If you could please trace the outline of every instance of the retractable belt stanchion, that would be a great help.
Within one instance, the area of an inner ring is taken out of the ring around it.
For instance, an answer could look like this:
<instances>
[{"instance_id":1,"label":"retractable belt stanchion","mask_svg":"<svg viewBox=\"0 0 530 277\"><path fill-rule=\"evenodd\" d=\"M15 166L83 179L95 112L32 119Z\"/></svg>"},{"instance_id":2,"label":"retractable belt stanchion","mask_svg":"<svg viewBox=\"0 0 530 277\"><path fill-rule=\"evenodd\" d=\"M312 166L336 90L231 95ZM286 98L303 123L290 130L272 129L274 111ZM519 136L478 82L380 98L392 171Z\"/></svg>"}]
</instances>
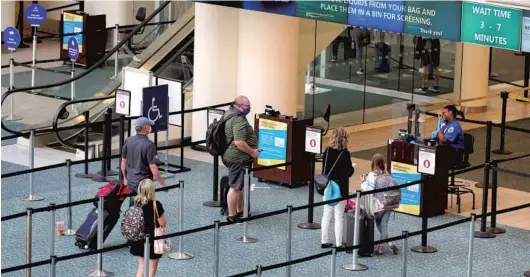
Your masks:
<instances>
[{"instance_id":1,"label":"retractable belt stanchion","mask_svg":"<svg viewBox=\"0 0 530 277\"><path fill-rule=\"evenodd\" d=\"M123 174L121 168L121 160L122 152L124 144L125 136L125 116L121 114L120 118L119 139L119 152L120 156L117 169L118 169L118 180L114 180L113 183L116 184L123 184Z\"/></svg>"},{"instance_id":2,"label":"retractable belt stanchion","mask_svg":"<svg viewBox=\"0 0 530 277\"><path fill-rule=\"evenodd\" d=\"M145 235L144 254L144 265L143 276L145 277L149 277L149 269L150 251L150 235L148 234Z\"/></svg>"},{"instance_id":3,"label":"retractable belt stanchion","mask_svg":"<svg viewBox=\"0 0 530 277\"><path fill-rule=\"evenodd\" d=\"M22 199L22 200L27 201L39 201L44 199L43 197L36 195L34 195L34 190L33 186L34 182L34 173L30 171L29 176L29 195L23 198ZM34 164L35 134L35 130L30 130L29 147L29 167L30 169L34 169Z\"/></svg>"},{"instance_id":4,"label":"retractable belt stanchion","mask_svg":"<svg viewBox=\"0 0 530 277\"><path fill-rule=\"evenodd\" d=\"M50 256L55 255L55 208L54 210L55 203L51 203L49 204L50 212L50 221L49 225L50 229L49 232L50 236L49 241L50 245L49 246L49 252Z\"/></svg>"},{"instance_id":5,"label":"retractable belt stanchion","mask_svg":"<svg viewBox=\"0 0 530 277\"><path fill-rule=\"evenodd\" d=\"M244 218L246 219L248 218L249 208L250 186L250 175L249 173L250 169L249 167L245 167L244 172L245 170L244 177L244 209L243 214L244 212ZM243 223L243 236L236 239L244 243L253 243L257 242L257 239L252 237L248 236L248 221L245 220Z\"/></svg>"},{"instance_id":6,"label":"retractable belt stanchion","mask_svg":"<svg viewBox=\"0 0 530 277\"><path fill-rule=\"evenodd\" d=\"M414 121L415 122L414 129L415 129L414 133L414 137L417 138L421 136L420 127L420 110L415 110ZM422 121L423 123L423 119L421 119Z\"/></svg>"},{"instance_id":7,"label":"retractable belt stanchion","mask_svg":"<svg viewBox=\"0 0 530 277\"><path fill-rule=\"evenodd\" d=\"M407 275L407 262L408 244L408 231L403 231L402 234L404 236L402 250L403 248L402 255L402 270L401 277L406 277Z\"/></svg>"},{"instance_id":8,"label":"retractable belt stanchion","mask_svg":"<svg viewBox=\"0 0 530 277\"><path fill-rule=\"evenodd\" d=\"M66 224L66 228L63 233L63 235L70 236L70 235L74 235L77 231L72 228L72 206L68 206L67 209ZM69 159L66 160L67 174L67 182L68 186L67 197L67 203L71 203L72 194L71 177L71 167L72 161Z\"/></svg>"},{"instance_id":9,"label":"retractable belt stanchion","mask_svg":"<svg viewBox=\"0 0 530 277\"><path fill-rule=\"evenodd\" d=\"M411 248L411 251L418 253L426 253L428 254L437 252L437 248L428 245L427 241L428 239L427 229L428 227L428 217L426 214L425 209L425 205L421 203L420 207L421 211L422 225L421 244L422 245ZM424 199L420 202L425 203ZM423 198L424 194L422 194ZM406 251L405 249L402 251Z\"/></svg>"},{"instance_id":10,"label":"retractable belt stanchion","mask_svg":"<svg viewBox=\"0 0 530 277\"><path fill-rule=\"evenodd\" d=\"M98 207L97 228L98 228L97 233L97 250L101 250L103 247L103 243L104 221L104 216L103 216L105 212L104 207L104 197L99 197ZM99 253L96 255L97 263L97 268L93 271L87 273L87 276L97 277L112 276L115 274L107 271L103 269L103 253Z\"/></svg>"},{"instance_id":11,"label":"retractable belt stanchion","mask_svg":"<svg viewBox=\"0 0 530 277\"><path fill-rule=\"evenodd\" d=\"M213 159L213 184L212 189L213 187L212 196L212 201L207 201L203 202L203 205L209 207L220 207L221 205L219 198L219 156L214 154Z\"/></svg>"},{"instance_id":12,"label":"retractable belt stanchion","mask_svg":"<svg viewBox=\"0 0 530 277\"><path fill-rule=\"evenodd\" d=\"M308 213L307 218L308 216L308 220L306 223L302 223L298 225L299 228L306 229L310 229L312 230L321 228L321 224L316 222L314 222L314 206L313 208L314 200L315 182L314 178L315 174L315 167L316 155L313 153L311 153L311 165L310 167L311 171L310 175L311 177L309 182L308 191L309 189L308 196L308 205L309 203Z\"/></svg>"},{"instance_id":13,"label":"retractable belt stanchion","mask_svg":"<svg viewBox=\"0 0 530 277\"><path fill-rule=\"evenodd\" d=\"M89 126L90 128L89 121L89 112L88 110L83 112L84 120L85 120L84 135L84 172L75 174L75 177L80 178L91 178L95 175L88 173L88 163L89 133ZM96 148L94 151L94 156L95 154Z\"/></svg>"},{"instance_id":14,"label":"retractable belt stanchion","mask_svg":"<svg viewBox=\"0 0 530 277\"><path fill-rule=\"evenodd\" d=\"M33 40L32 41L32 59L31 78L31 87L34 87L35 85L35 79L36 59L36 53L37 41L37 37L36 28L38 27L33 26L32 29ZM23 11L18 11L21 12Z\"/></svg>"},{"instance_id":15,"label":"retractable belt stanchion","mask_svg":"<svg viewBox=\"0 0 530 277\"><path fill-rule=\"evenodd\" d=\"M219 271L220 259L219 255L220 251L220 226L219 228L220 221L215 221L214 224L214 246L213 251L214 249L213 272L213 277L219 277Z\"/></svg>"},{"instance_id":16,"label":"retractable belt stanchion","mask_svg":"<svg viewBox=\"0 0 530 277\"><path fill-rule=\"evenodd\" d=\"M475 228L476 216L473 212L471 215L470 227L468 255L467 273L467 277L471 277L472 275L472 266L473 256L474 238Z\"/></svg>"},{"instance_id":17,"label":"retractable belt stanchion","mask_svg":"<svg viewBox=\"0 0 530 277\"><path fill-rule=\"evenodd\" d=\"M51 255L53 256L50 256L50 277L55 277L56 275L56 269L57 257L55 255Z\"/></svg>"},{"instance_id":18,"label":"retractable belt stanchion","mask_svg":"<svg viewBox=\"0 0 530 277\"><path fill-rule=\"evenodd\" d=\"M360 229L360 203L361 191L357 189L356 196L355 211L354 234L354 240L353 245L358 247L359 243ZM358 263L357 264L358 248L357 248L353 250L352 259L352 264L348 264L343 266L343 270L344 269L351 271L363 271L368 269L369 268L365 265Z\"/></svg>"},{"instance_id":19,"label":"retractable belt stanchion","mask_svg":"<svg viewBox=\"0 0 530 277\"><path fill-rule=\"evenodd\" d=\"M119 48L116 52L115 50L115 57L114 55L115 60L114 67L114 76L111 78L116 78L118 74L119 54ZM115 24L114 42L114 46L117 46L119 42L118 43L119 37L118 39L119 33L119 25L117 24Z\"/></svg>"},{"instance_id":20,"label":"retractable belt stanchion","mask_svg":"<svg viewBox=\"0 0 530 277\"><path fill-rule=\"evenodd\" d=\"M109 142L110 131L111 117L112 111L111 109L107 109L104 116L103 137L103 155L104 157L101 162L101 171L97 172L97 174L92 177L92 180L96 182L105 182L109 181L109 179L107 173L107 160L105 157L107 154L107 145Z\"/></svg>"},{"instance_id":21,"label":"retractable belt stanchion","mask_svg":"<svg viewBox=\"0 0 530 277\"><path fill-rule=\"evenodd\" d=\"M75 80L72 80L71 83L71 99L72 101L75 100ZM73 61L72 60L71 78L72 79L76 78L75 77L75 62ZM77 114L77 104L74 104L73 107L74 112Z\"/></svg>"},{"instance_id":22,"label":"retractable belt stanchion","mask_svg":"<svg viewBox=\"0 0 530 277\"><path fill-rule=\"evenodd\" d=\"M505 141L506 125L506 121L507 103L509 96L509 92L503 91L502 93L501 91L502 105L501 120L500 141L500 148L498 149L492 150L492 153L496 154L505 155L512 154L512 152L506 149L505 148Z\"/></svg>"},{"instance_id":23,"label":"retractable belt stanchion","mask_svg":"<svg viewBox=\"0 0 530 277\"><path fill-rule=\"evenodd\" d=\"M480 238L494 238L496 235L488 231L486 227L487 221L486 223L487 218L488 200L488 189L483 189L482 200L481 221L481 225L480 230L475 232L475 237ZM489 187L489 170L491 165L489 163L485 164L484 173L484 185L485 187Z\"/></svg>"},{"instance_id":24,"label":"retractable belt stanchion","mask_svg":"<svg viewBox=\"0 0 530 277\"><path fill-rule=\"evenodd\" d=\"M291 205L287 206L287 227L286 248L286 262L290 262L292 257L292 252L291 254L292 248L292 212L293 208ZM286 269L286 276L289 277L291 276L291 266L287 264Z\"/></svg>"},{"instance_id":25,"label":"retractable belt stanchion","mask_svg":"<svg viewBox=\"0 0 530 277\"><path fill-rule=\"evenodd\" d=\"M184 230L184 181L180 180L179 183L180 187L179 188L179 224L178 231L181 232ZM180 260L185 260L193 258L193 255L189 253L184 252L182 248L183 248L183 237L182 235L178 237L178 251L170 254L167 256L171 259Z\"/></svg>"},{"instance_id":26,"label":"retractable belt stanchion","mask_svg":"<svg viewBox=\"0 0 530 277\"><path fill-rule=\"evenodd\" d=\"M108 125L108 132L106 148L106 155L105 153L106 161L106 165L107 169L106 174L108 176L115 176L120 175L118 171L111 170L111 166L112 158L111 160L112 152L112 135L113 137L112 128L112 115ZM111 180L112 183L116 180Z\"/></svg>"},{"instance_id":27,"label":"retractable belt stanchion","mask_svg":"<svg viewBox=\"0 0 530 277\"><path fill-rule=\"evenodd\" d=\"M498 178L498 174L497 169L496 171L498 165L497 161L494 160L492 163L492 183L491 210L490 227L486 231L495 234L502 234L506 232L505 228L501 228L496 226L497 204Z\"/></svg>"},{"instance_id":28,"label":"retractable belt stanchion","mask_svg":"<svg viewBox=\"0 0 530 277\"><path fill-rule=\"evenodd\" d=\"M407 132L410 134L412 134L413 120L413 116L415 109L415 104L407 104L407 124Z\"/></svg>"},{"instance_id":29,"label":"retractable belt stanchion","mask_svg":"<svg viewBox=\"0 0 530 277\"><path fill-rule=\"evenodd\" d=\"M336 275L336 248L333 248L332 251L330 265L330 277L335 277Z\"/></svg>"},{"instance_id":30,"label":"retractable belt stanchion","mask_svg":"<svg viewBox=\"0 0 530 277\"><path fill-rule=\"evenodd\" d=\"M262 275L262 267L261 265L257 265L256 268L256 275L257 277L261 277Z\"/></svg>"},{"instance_id":31,"label":"retractable belt stanchion","mask_svg":"<svg viewBox=\"0 0 530 277\"><path fill-rule=\"evenodd\" d=\"M17 121L22 119L22 117L14 114L15 100L15 94L11 94L10 98L9 115L5 117L4 116L4 120L9 121ZM13 90L14 88L14 60L10 58L9 63L9 90Z\"/></svg>"},{"instance_id":32,"label":"retractable belt stanchion","mask_svg":"<svg viewBox=\"0 0 530 277\"><path fill-rule=\"evenodd\" d=\"M492 132L492 128L493 126L491 121L487 121L486 128L486 136L485 155L485 159L484 164L489 164L491 160L491 154ZM479 183L474 186L478 188L484 188L484 187L488 188L492 188L489 186L489 182L488 180L488 184L483 184ZM485 175L487 174L489 177L489 168L485 167L484 166Z\"/></svg>"},{"instance_id":33,"label":"retractable belt stanchion","mask_svg":"<svg viewBox=\"0 0 530 277\"><path fill-rule=\"evenodd\" d=\"M26 220L26 264L31 264L32 260L32 221L33 209L31 208L27 208L26 211L27 211ZM27 267L26 270L26 277L31 277L31 267Z\"/></svg>"}]
</instances>

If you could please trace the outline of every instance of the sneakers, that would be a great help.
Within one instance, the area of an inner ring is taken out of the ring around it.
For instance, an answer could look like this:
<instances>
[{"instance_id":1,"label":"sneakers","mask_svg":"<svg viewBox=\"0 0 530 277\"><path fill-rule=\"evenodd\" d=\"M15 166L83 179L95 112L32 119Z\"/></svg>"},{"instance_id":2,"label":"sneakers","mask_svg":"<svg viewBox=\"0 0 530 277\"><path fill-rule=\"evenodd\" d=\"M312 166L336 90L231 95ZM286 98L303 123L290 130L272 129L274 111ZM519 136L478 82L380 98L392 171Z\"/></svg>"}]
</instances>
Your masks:
<instances>
[{"instance_id":1,"label":"sneakers","mask_svg":"<svg viewBox=\"0 0 530 277\"><path fill-rule=\"evenodd\" d=\"M332 58L332 62L337 62L338 61L338 57L337 56L333 56Z\"/></svg>"},{"instance_id":2,"label":"sneakers","mask_svg":"<svg viewBox=\"0 0 530 277\"><path fill-rule=\"evenodd\" d=\"M413 92L418 93L426 93L428 92L428 88L417 88L413 90L415 91Z\"/></svg>"},{"instance_id":3,"label":"sneakers","mask_svg":"<svg viewBox=\"0 0 530 277\"><path fill-rule=\"evenodd\" d=\"M234 216L228 216L227 218L227 222L232 223L241 223L241 218L236 215Z\"/></svg>"},{"instance_id":4,"label":"sneakers","mask_svg":"<svg viewBox=\"0 0 530 277\"><path fill-rule=\"evenodd\" d=\"M438 93L436 92L440 92L440 90L439 86L433 86L430 90L429 88L430 91Z\"/></svg>"},{"instance_id":5,"label":"sneakers","mask_svg":"<svg viewBox=\"0 0 530 277\"><path fill-rule=\"evenodd\" d=\"M321 248L326 249L326 248L330 248L334 245L330 243L323 243L322 245L321 243Z\"/></svg>"},{"instance_id":6,"label":"sneakers","mask_svg":"<svg viewBox=\"0 0 530 277\"><path fill-rule=\"evenodd\" d=\"M359 75L364 75L365 72L364 69L360 68L362 69L360 69L355 73Z\"/></svg>"}]
</instances>

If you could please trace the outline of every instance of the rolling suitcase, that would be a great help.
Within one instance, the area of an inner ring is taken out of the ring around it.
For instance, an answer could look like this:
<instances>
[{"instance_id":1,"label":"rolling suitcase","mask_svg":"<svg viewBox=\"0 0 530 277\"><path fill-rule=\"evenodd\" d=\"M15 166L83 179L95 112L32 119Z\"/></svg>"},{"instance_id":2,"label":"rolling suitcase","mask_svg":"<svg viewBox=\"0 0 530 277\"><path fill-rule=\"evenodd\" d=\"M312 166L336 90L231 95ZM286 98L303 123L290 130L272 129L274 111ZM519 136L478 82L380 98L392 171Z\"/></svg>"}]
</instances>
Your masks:
<instances>
[{"instance_id":1,"label":"rolling suitcase","mask_svg":"<svg viewBox=\"0 0 530 277\"><path fill-rule=\"evenodd\" d=\"M391 46L383 42L375 43L374 52L375 59L374 64L374 71L380 73L389 73L390 71L391 57Z\"/></svg>"},{"instance_id":2,"label":"rolling suitcase","mask_svg":"<svg viewBox=\"0 0 530 277\"><path fill-rule=\"evenodd\" d=\"M361 222L359 240L361 247L359 248L358 255L364 257L372 257L374 250L374 217L368 214L363 210L361 210L360 215L360 224ZM355 210L352 209L347 211L344 215L344 221L343 242L344 246L349 247L353 246L354 237L355 219Z\"/></svg>"}]
</instances>

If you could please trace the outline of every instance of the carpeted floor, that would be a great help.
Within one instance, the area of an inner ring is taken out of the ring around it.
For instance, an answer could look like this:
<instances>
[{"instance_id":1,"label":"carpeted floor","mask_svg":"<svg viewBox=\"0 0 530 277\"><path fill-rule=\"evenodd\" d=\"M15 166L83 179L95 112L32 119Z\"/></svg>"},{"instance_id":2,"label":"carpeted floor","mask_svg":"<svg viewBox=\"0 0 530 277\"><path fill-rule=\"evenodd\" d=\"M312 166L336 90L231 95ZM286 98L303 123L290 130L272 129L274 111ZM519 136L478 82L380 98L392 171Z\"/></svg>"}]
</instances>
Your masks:
<instances>
[{"instance_id":1,"label":"carpeted floor","mask_svg":"<svg viewBox=\"0 0 530 277\"><path fill-rule=\"evenodd\" d=\"M249 235L259 238L255 244L243 244L234 240L242 234L241 224L221 228L220 257L220 276L226 276L254 269L257 264L269 265L285 261L286 215L280 215L249 222ZM408 251L408 276L465 276L469 231L469 224L463 224L429 234L429 243L440 250L434 254L419 254ZM474 276L520 276L523 270L528 270L527 244L530 239L530 231L506 227L507 233L490 240L475 240ZM35 174L35 192L45 197L45 201L28 203L19 200L27 191L27 176L2 179L2 216L24 211L26 206L41 207L51 202L64 203L66 199L66 169L59 168ZM201 202L211 199L212 165L187 159L184 164L193 169L168 180L169 185L181 180L185 181L185 210L184 229L212 224L214 220L223 220L217 209L204 207ZM161 259L157 276L212 276L213 231L209 230L184 236L183 250L195 255L194 259L182 261L171 260L166 257ZM292 189L265 184L260 184L253 180L257 187L251 192L252 214L258 214L284 208L289 204L297 206L307 204L307 187ZM2 268L25 264L25 218L2 222ZM293 259L299 258L322 252L320 245L320 230L300 230L296 225L307 220L307 214L305 210L293 213L293 236L292 247ZM50 214L46 212L33 215L33 262L49 258ZM402 257L388 254L380 257L366 258L358 260L369 266L369 270L353 274L360 276L396 276L401 269ZM120 276L134 276L137 266L137 260L129 254L126 248L104 254L104 268ZM84 276L86 272L96 269L96 256L91 256L57 263L57 276ZM328 276L330 256L292 266L292 276ZM167 193L160 193L156 196L164 205L169 224L167 232L172 233L178 230L178 191L174 190ZM415 231L421 228L421 219L397 213L395 219L390 220L390 236L400 235L403 230ZM73 201L85 199L94 195L101 183L73 178ZM58 256L82 252L73 245L74 238L56 237L55 250ZM79 226L92 206L88 204L73 208L74 227ZM351 263L351 255L340 253L337 258L337 276L352 276L351 272L344 270L340 266ZM118 224L105 242L105 247L123 243ZM460 219L460 216L446 215L433 218L428 222L430 227ZM2 162L2 173L19 170L24 167ZM41 266L33 269L33 276L48 276L48 266ZM263 274L265 276L283 276L286 269L277 269ZM420 237L409 238L409 247L420 245ZM61 221L65 219L66 210L59 210L56 215ZM315 218L319 223L322 209L315 208ZM23 272L19 271L2 275L9 276L21 276ZM90 172L97 170L100 164L90 164ZM80 172L83 165L73 166L73 173ZM220 167L220 174L226 174L226 168ZM178 239L172 239L175 247ZM320 197L316 196L316 201L320 201Z\"/></svg>"},{"instance_id":2,"label":"carpeted floor","mask_svg":"<svg viewBox=\"0 0 530 277\"><path fill-rule=\"evenodd\" d=\"M530 134L508 130L506 132L505 148L514 152L510 155L497 155L492 153L491 159L502 159L524 155L530 153ZM464 130L475 137L475 147L474 152L470 157L470 161L471 165L478 165L484 163L485 157L486 133L486 127ZM530 180L517 176L498 172L498 184L503 187L530 192ZM530 172L530 158L525 158L504 163L499 166L504 168L521 172ZM370 160L375 153L381 153L386 155L386 146L352 153L352 157L368 160ZM478 182L483 182L483 170L476 170L460 175L458 177ZM506 125L530 130L530 118L508 122ZM494 127L492 133L492 149L498 149L500 142L500 128Z\"/></svg>"}]
</instances>

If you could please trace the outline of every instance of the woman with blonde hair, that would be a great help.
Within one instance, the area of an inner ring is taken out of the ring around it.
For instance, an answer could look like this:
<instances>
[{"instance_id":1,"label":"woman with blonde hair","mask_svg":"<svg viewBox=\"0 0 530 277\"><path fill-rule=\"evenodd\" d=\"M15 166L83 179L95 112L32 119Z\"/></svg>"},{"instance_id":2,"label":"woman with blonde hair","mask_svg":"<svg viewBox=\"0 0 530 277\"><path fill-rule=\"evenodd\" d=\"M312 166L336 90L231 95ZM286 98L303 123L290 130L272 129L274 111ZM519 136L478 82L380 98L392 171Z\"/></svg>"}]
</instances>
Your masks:
<instances>
[{"instance_id":1,"label":"woman with blonde hair","mask_svg":"<svg viewBox=\"0 0 530 277\"><path fill-rule=\"evenodd\" d=\"M367 191L381 188L377 179L379 177L390 174L386 171L385 160L381 154L375 154L372 159L371 164L371 172L367 174L362 174L360 177L362 182L361 187L362 191ZM376 225L380 233L380 239L383 240L388 238L388 224L392 210L383 209L380 205L375 205L380 202L375 201L384 195L382 193L377 193L373 195L369 195L371 212L374 216ZM398 255L399 251L393 242L388 242L388 246L394 255ZM381 255L385 252L383 246L378 246L375 251L376 255Z\"/></svg>"},{"instance_id":2,"label":"woman with blonde hair","mask_svg":"<svg viewBox=\"0 0 530 277\"><path fill-rule=\"evenodd\" d=\"M347 197L349 192L349 177L353 176L354 170L348 149L348 134L342 127L333 131L331 138L323 156L324 163L322 169L322 174L327 175L329 180L337 183L340 189L340 193L342 197ZM335 246L339 248L343 247L343 215L346 203L346 200L342 200L334 205L324 205L322 220L322 225L321 248L328 248L333 245L328 240L328 233L332 216L334 215Z\"/></svg>"},{"instance_id":3,"label":"woman with blonde hair","mask_svg":"<svg viewBox=\"0 0 530 277\"><path fill-rule=\"evenodd\" d=\"M150 240L149 275L151 277L155 277L158 265L159 259L162 255L156 254L154 252L154 244L155 228L165 228L168 223L164 214L164 209L161 203L156 200L155 184L149 179L143 179L138 186L138 193L134 200L134 205L142 207L144 220L145 234L149 234L151 238ZM130 249L130 253L138 258L138 267L136 277L143 277L144 267L144 247L145 241L143 240L132 242Z\"/></svg>"}]
</instances>

